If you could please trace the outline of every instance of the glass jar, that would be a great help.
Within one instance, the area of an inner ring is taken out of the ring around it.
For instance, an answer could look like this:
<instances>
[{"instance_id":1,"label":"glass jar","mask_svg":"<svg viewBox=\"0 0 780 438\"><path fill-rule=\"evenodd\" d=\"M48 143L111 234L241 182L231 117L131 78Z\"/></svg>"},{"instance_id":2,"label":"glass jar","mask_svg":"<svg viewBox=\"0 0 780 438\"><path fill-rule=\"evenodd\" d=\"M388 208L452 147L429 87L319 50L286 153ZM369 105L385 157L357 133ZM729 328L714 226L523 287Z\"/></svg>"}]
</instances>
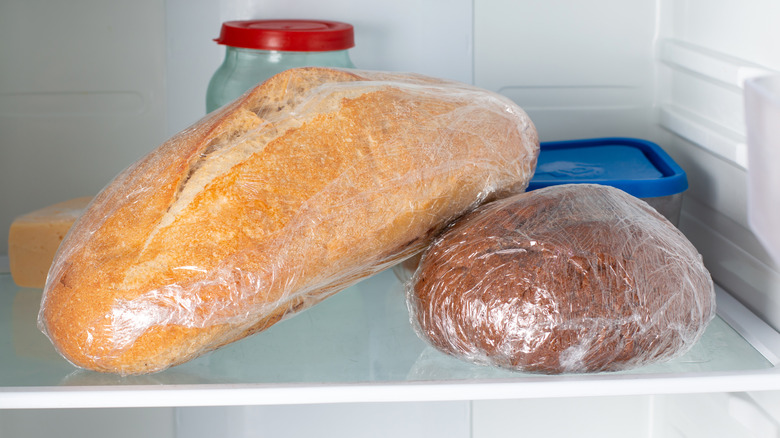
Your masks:
<instances>
[{"instance_id":1,"label":"glass jar","mask_svg":"<svg viewBox=\"0 0 780 438\"><path fill-rule=\"evenodd\" d=\"M320 66L354 68L347 49L354 47L354 37L353 28L350 24L332 21L292 20L253 20L223 22L220 35L215 41L227 47L224 61L211 78L206 95L206 111L210 112L237 98L248 90L272 76L290 68L308 66Z\"/></svg>"}]
</instances>

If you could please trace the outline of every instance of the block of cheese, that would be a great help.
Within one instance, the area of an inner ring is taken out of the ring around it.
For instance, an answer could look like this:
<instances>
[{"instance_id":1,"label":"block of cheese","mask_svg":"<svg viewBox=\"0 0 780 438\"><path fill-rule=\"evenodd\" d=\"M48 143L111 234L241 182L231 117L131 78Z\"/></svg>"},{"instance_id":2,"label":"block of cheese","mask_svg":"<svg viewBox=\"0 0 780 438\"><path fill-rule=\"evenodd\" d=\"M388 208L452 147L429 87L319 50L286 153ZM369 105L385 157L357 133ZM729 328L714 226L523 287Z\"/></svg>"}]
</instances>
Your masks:
<instances>
[{"instance_id":1,"label":"block of cheese","mask_svg":"<svg viewBox=\"0 0 780 438\"><path fill-rule=\"evenodd\" d=\"M87 196L62 202L19 216L13 221L9 230L8 244L10 269L14 281L19 287L43 288L49 268L60 243L77 218L81 215L92 198Z\"/></svg>"}]
</instances>

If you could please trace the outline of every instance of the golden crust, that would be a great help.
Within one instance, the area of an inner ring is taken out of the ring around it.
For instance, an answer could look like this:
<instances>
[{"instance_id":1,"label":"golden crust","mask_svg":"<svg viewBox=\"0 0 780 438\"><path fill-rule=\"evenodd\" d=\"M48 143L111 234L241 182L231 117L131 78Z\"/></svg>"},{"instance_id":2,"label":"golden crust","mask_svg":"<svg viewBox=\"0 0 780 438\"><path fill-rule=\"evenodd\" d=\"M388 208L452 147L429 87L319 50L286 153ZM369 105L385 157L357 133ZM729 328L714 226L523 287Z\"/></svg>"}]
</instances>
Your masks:
<instances>
[{"instance_id":1,"label":"golden crust","mask_svg":"<svg viewBox=\"0 0 780 438\"><path fill-rule=\"evenodd\" d=\"M49 276L39 323L61 353L77 366L103 371L131 374L159 371L260 330L421 249L446 223L496 193L523 191L531 177L538 152L537 134L524 112L499 96L474 88L415 75L305 68L278 75L168 141L123 173L102 192L68 237Z\"/></svg>"}]
</instances>

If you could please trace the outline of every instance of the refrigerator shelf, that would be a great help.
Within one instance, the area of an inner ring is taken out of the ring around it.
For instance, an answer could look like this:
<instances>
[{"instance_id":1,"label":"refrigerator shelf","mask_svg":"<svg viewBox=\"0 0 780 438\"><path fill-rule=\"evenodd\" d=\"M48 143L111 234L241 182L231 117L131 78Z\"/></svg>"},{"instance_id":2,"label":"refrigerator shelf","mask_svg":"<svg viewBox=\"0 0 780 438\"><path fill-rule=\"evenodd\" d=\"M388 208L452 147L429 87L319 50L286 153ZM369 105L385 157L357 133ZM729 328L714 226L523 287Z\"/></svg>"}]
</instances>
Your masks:
<instances>
[{"instance_id":1,"label":"refrigerator shelf","mask_svg":"<svg viewBox=\"0 0 780 438\"><path fill-rule=\"evenodd\" d=\"M18 288L7 273L0 276L0 409L52 408L266 405L365 402L439 401L716 392L780 390L780 335L718 287L719 314L694 348L684 356L669 362L625 372L551 376L524 374L469 364L437 352L416 336L409 322L402 286L391 271L385 271L329 298L319 305L262 332L187 363L156 374L124 377L77 369L60 357L36 326L41 290Z\"/></svg>"}]
</instances>

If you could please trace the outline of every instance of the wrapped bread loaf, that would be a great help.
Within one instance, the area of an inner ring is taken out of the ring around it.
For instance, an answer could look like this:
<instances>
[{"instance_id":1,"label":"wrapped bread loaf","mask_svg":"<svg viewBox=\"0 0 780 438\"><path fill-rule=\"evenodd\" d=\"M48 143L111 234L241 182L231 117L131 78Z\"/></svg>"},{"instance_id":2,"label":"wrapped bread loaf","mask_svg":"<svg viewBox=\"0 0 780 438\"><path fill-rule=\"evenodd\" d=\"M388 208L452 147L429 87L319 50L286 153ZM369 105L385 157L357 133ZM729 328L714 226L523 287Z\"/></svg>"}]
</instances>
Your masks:
<instances>
[{"instance_id":1,"label":"wrapped bread loaf","mask_svg":"<svg viewBox=\"0 0 780 438\"><path fill-rule=\"evenodd\" d=\"M560 185L534 191L493 202L469 214L445 231L423 254L419 267L412 277L407 296L411 319L419 335L438 349L468 361L521 371L551 374L623 370L667 360L685 353L700 337L716 312L712 280L694 246L669 222L646 203L615 188L597 185Z\"/></svg>"},{"instance_id":2,"label":"wrapped bread loaf","mask_svg":"<svg viewBox=\"0 0 780 438\"><path fill-rule=\"evenodd\" d=\"M126 375L159 371L261 330L422 249L450 221L488 199L525 190L539 155L537 133L525 113L508 99L471 86L417 75L302 67L279 74L180 133L123 172L100 193L63 242L46 282L38 323L59 351L76 366Z\"/></svg>"}]
</instances>

